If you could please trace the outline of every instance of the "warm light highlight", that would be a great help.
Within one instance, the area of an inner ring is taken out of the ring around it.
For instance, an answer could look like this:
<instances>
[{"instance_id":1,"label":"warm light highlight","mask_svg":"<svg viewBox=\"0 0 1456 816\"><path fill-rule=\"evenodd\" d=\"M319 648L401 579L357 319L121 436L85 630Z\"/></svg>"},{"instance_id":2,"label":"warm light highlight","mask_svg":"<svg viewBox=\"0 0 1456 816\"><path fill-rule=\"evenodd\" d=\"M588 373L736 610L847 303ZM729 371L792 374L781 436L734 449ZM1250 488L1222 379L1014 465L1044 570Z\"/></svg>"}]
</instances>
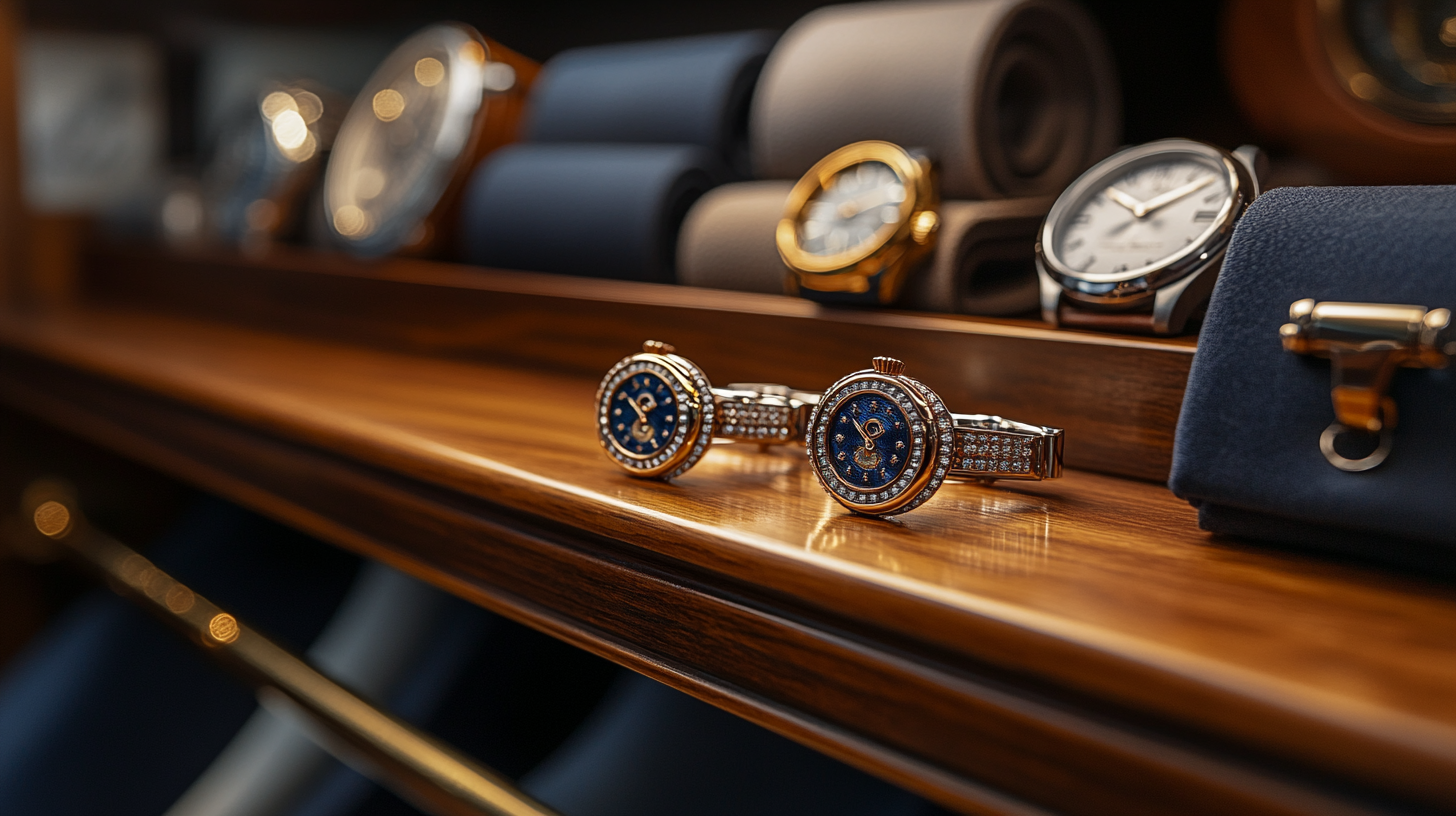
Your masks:
<instances>
[{"instance_id":1,"label":"warm light highlight","mask_svg":"<svg viewBox=\"0 0 1456 816\"><path fill-rule=\"evenodd\" d=\"M394 89L384 89L375 94L372 103L373 110L377 118L385 122L391 122L399 118L405 108L405 97Z\"/></svg>"}]
</instances>

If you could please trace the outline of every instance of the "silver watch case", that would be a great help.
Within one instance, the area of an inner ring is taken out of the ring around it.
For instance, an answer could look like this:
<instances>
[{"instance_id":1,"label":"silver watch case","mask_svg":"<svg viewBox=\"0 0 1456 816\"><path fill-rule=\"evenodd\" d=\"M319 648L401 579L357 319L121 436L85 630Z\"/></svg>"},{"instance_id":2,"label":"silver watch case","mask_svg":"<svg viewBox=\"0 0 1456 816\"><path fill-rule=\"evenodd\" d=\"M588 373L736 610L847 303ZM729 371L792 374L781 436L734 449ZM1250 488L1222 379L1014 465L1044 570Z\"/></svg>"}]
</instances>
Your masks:
<instances>
[{"instance_id":1,"label":"silver watch case","mask_svg":"<svg viewBox=\"0 0 1456 816\"><path fill-rule=\"evenodd\" d=\"M1161 334L1180 332L1193 309L1212 291L1227 245L1238 220L1259 193L1257 168L1264 158L1257 147L1245 146L1232 152L1202 142L1179 138L1154 141L1117 152L1086 171L1059 196L1044 221L1035 247L1043 319L1055 325L1061 297L1093 310L1123 312L1151 306L1154 331ZM1104 180L1113 168L1167 152L1195 153L1223 166L1232 196L1231 205L1222 213L1216 228L1199 244L1191 245L1162 266L1132 270L1122 279L1089 281L1061 262L1052 249L1054 228L1090 188Z\"/></svg>"}]
</instances>

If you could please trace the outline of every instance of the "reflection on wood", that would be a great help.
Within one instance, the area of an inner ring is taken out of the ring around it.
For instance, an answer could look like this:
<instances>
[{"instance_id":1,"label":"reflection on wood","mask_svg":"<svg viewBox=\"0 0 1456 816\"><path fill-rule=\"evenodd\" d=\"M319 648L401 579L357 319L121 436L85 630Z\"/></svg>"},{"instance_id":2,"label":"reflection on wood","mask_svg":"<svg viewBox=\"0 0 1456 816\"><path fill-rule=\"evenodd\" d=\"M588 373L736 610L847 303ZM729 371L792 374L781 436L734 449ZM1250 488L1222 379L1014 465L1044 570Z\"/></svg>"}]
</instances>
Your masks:
<instances>
[{"instance_id":1,"label":"reflection on wood","mask_svg":"<svg viewBox=\"0 0 1456 816\"><path fill-rule=\"evenodd\" d=\"M1456 805L1456 590L1211 539L1197 530L1193 511L1160 486L1079 472L1053 482L991 486L951 483L923 508L892 521L845 516L790 448L761 452L756 445L718 444L693 471L672 484L632 480L604 459L592 432L595 377L410 355L124 310L89 309L62 316L0 319L0 398L347 547L375 556L964 810L1008 812L1024 801L1064 810L1114 812L1339 812L1332 777L1377 798Z\"/></svg>"},{"instance_id":2,"label":"reflection on wood","mask_svg":"<svg viewBox=\"0 0 1456 816\"><path fill-rule=\"evenodd\" d=\"M1066 429L1066 465L1163 482L1168 475L1174 430L1194 346L1191 338L1157 339L1056 330L1036 321L825 308L797 298L494 270L400 259L365 264L345 258L300 252L279 253L257 261L224 254L174 255L148 249L109 247L92 256L83 285L90 300L228 319L387 348L597 377L649 337L667 341L704 368L713 382L778 382L809 390L822 389L844 374L867 367L873 355L890 355L909 362L909 373L934 388L955 412L996 414Z\"/></svg>"}]
</instances>

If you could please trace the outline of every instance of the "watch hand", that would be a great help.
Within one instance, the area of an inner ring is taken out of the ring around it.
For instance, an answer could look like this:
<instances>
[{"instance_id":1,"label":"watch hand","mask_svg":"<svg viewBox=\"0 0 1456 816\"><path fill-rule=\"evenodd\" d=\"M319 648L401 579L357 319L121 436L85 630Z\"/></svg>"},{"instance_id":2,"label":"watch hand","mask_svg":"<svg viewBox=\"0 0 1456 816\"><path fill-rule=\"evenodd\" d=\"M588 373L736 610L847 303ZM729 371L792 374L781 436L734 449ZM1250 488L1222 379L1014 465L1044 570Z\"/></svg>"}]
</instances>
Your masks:
<instances>
[{"instance_id":1,"label":"watch hand","mask_svg":"<svg viewBox=\"0 0 1456 816\"><path fill-rule=\"evenodd\" d=\"M1157 209L1180 199L1200 189L1214 181L1215 176L1208 175L1162 194L1141 205L1134 213L1139 218L1143 217Z\"/></svg>"},{"instance_id":2,"label":"watch hand","mask_svg":"<svg viewBox=\"0 0 1456 816\"><path fill-rule=\"evenodd\" d=\"M628 400L628 404L631 406L638 416L640 422L647 423L648 421L647 412L656 409L655 401L650 394L644 393L633 399ZM643 405L639 404L639 400L645 397L649 405Z\"/></svg>"},{"instance_id":3,"label":"watch hand","mask_svg":"<svg viewBox=\"0 0 1456 816\"><path fill-rule=\"evenodd\" d=\"M844 202L839 205L838 212L841 218L851 218L873 207L888 202L885 188L880 188L857 196ZM871 203L862 203L868 197Z\"/></svg>"},{"instance_id":4,"label":"watch hand","mask_svg":"<svg viewBox=\"0 0 1456 816\"><path fill-rule=\"evenodd\" d=\"M851 420L860 434L864 442L863 449L866 451L873 451L875 447L874 441L875 437L869 435L858 421L851 417Z\"/></svg>"},{"instance_id":5,"label":"watch hand","mask_svg":"<svg viewBox=\"0 0 1456 816\"><path fill-rule=\"evenodd\" d=\"M1118 189L1115 187L1109 186L1105 191L1106 196L1134 213L1140 217L1141 213L1138 211L1144 206L1142 202Z\"/></svg>"}]
</instances>

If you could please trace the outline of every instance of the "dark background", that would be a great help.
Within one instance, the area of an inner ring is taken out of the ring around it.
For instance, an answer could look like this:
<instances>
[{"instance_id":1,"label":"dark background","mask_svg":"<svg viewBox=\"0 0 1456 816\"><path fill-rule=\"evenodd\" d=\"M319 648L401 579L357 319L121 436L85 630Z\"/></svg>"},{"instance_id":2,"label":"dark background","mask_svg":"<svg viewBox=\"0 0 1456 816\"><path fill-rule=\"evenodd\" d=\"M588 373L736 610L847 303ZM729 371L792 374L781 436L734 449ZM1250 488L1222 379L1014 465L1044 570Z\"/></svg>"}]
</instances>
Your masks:
<instances>
[{"instance_id":1,"label":"dark background","mask_svg":"<svg viewBox=\"0 0 1456 816\"><path fill-rule=\"evenodd\" d=\"M27 23L38 27L139 32L155 37L167 44L175 123L193 122L186 107L203 30L217 24L385 30L401 36L426 23L449 19L467 22L508 47L542 61L563 50L577 46L754 28L785 29L804 13L826 3L801 0L701 0L691 3L650 0L629 4L583 4L536 0L509 4L436 0L423 2L256 0L247 3L236 0L157 0L143 4L89 0L32 0L25 9ZM1125 109L1125 142L1136 143L1176 135L1231 147L1257 139L1236 108L1222 74L1219 53L1221 3L1208 0L1083 0L1083 4L1101 24L1112 46L1122 84ZM173 135L173 154L185 154L196 146L183 123Z\"/></svg>"}]
</instances>

